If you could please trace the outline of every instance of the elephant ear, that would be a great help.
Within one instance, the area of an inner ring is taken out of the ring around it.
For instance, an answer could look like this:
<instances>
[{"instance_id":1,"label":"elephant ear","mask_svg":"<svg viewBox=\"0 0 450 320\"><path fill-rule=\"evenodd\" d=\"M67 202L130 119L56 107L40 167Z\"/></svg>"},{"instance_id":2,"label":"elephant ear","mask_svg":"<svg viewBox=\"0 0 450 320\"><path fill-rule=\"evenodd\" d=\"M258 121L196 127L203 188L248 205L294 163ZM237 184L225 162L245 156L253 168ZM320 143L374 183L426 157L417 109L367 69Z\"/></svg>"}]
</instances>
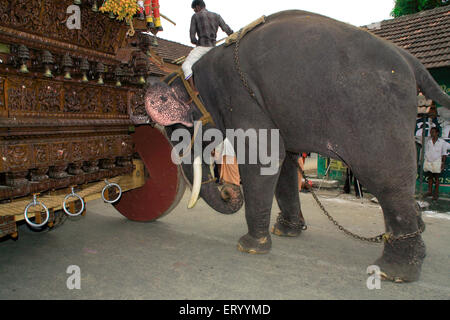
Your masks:
<instances>
[{"instance_id":1,"label":"elephant ear","mask_svg":"<svg viewBox=\"0 0 450 320\"><path fill-rule=\"evenodd\" d=\"M178 98L177 94L173 88L158 79L148 79L148 85L145 96L145 108L147 113L155 123L165 126L169 126L178 123L180 123L188 127L193 127L193 122L191 114L191 107Z\"/></svg>"}]
</instances>

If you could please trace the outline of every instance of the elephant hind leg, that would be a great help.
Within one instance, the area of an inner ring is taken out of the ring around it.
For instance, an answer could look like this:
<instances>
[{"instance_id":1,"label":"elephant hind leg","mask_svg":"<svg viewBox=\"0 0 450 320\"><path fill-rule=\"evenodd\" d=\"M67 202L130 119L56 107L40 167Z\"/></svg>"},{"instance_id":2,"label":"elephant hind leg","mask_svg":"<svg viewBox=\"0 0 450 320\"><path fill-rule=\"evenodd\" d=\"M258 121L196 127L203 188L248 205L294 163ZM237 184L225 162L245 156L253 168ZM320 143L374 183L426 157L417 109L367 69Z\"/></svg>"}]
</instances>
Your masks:
<instances>
[{"instance_id":1,"label":"elephant hind leg","mask_svg":"<svg viewBox=\"0 0 450 320\"><path fill-rule=\"evenodd\" d=\"M424 243L420 234L420 230L424 230L424 225L419 212L412 196L407 196L406 193L397 190L382 195L378 199L383 209L386 225L386 233L389 238L385 242L382 256L376 260L375 265L379 266L383 277L387 280L398 282L409 282L419 280L422 265L425 255L426 248ZM402 236L411 235L403 239Z\"/></svg>"},{"instance_id":2,"label":"elephant hind leg","mask_svg":"<svg viewBox=\"0 0 450 320\"><path fill-rule=\"evenodd\" d=\"M420 233L424 225L414 198L414 188L416 176L416 168L413 143L400 143L395 145L396 152L382 152L384 156L383 161L378 161L377 157L366 158L361 168L352 163L355 174L362 183L376 196L383 211L386 233L389 238L384 243L383 254L375 263L388 280L409 282L418 280L425 255L425 246Z\"/></svg>"},{"instance_id":3,"label":"elephant hind leg","mask_svg":"<svg viewBox=\"0 0 450 320\"><path fill-rule=\"evenodd\" d=\"M298 188L298 176L297 172L298 170L296 162L298 155L287 153L282 166L275 193L276 198L278 205L281 210L277 221L271 230L274 235L283 236L295 237L300 235L302 231L306 229L306 224L301 209Z\"/></svg>"}]
</instances>

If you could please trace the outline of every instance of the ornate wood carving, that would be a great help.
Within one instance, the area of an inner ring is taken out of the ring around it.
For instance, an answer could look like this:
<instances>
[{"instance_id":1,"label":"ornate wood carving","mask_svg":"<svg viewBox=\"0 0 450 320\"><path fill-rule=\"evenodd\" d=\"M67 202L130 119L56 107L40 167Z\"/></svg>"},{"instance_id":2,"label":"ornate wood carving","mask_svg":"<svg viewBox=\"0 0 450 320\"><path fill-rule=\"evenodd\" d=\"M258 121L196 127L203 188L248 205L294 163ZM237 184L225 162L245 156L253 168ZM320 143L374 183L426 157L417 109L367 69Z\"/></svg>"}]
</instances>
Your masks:
<instances>
[{"instance_id":1,"label":"ornate wood carving","mask_svg":"<svg viewBox=\"0 0 450 320\"><path fill-rule=\"evenodd\" d=\"M1 76L0 77L0 116L4 114L6 110L5 99L4 84L5 86L5 78Z\"/></svg>"},{"instance_id":2,"label":"ornate wood carving","mask_svg":"<svg viewBox=\"0 0 450 320\"><path fill-rule=\"evenodd\" d=\"M32 158L30 155L30 146L27 144L13 144L11 145L7 145L4 156L2 157L2 161L4 161L4 167L6 167L8 171L20 171L31 166L32 162Z\"/></svg>"},{"instance_id":3,"label":"ornate wood carving","mask_svg":"<svg viewBox=\"0 0 450 320\"><path fill-rule=\"evenodd\" d=\"M113 113L115 108L114 109L116 95L114 95L112 91L107 89L105 90L103 90L103 94L100 95L100 104L102 108L103 113Z\"/></svg>"},{"instance_id":4,"label":"ornate wood carving","mask_svg":"<svg viewBox=\"0 0 450 320\"><path fill-rule=\"evenodd\" d=\"M54 164L61 164L68 163L70 158L70 156L71 146L69 142L59 142L55 143L52 143L50 149L50 155L51 163Z\"/></svg>"},{"instance_id":5,"label":"ornate wood carving","mask_svg":"<svg viewBox=\"0 0 450 320\"><path fill-rule=\"evenodd\" d=\"M47 144L37 144L33 145L34 165L36 167L48 167L50 164L50 146Z\"/></svg>"},{"instance_id":6,"label":"ornate wood carving","mask_svg":"<svg viewBox=\"0 0 450 320\"><path fill-rule=\"evenodd\" d=\"M125 115L129 114L128 113L128 100L127 93L117 93L115 98L116 104L117 102L116 106L118 114Z\"/></svg>"},{"instance_id":7,"label":"ornate wood carving","mask_svg":"<svg viewBox=\"0 0 450 320\"><path fill-rule=\"evenodd\" d=\"M112 158L129 155L133 153L133 143L131 137L126 134L121 135L112 135L87 137L80 142L79 137L63 137L56 139L40 139L39 142L32 142L20 144L15 141L5 141L1 143L0 148L2 155L0 159L0 167L1 171L21 171L33 168L46 167L53 165L106 158Z\"/></svg>"},{"instance_id":8,"label":"ornate wood carving","mask_svg":"<svg viewBox=\"0 0 450 320\"><path fill-rule=\"evenodd\" d=\"M84 156L83 151L83 141L73 141L72 144L72 151L71 156L72 154L71 160L72 162L77 163L83 160Z\"/></svg>"},{"instance_id":9,"label":"ornate wood carving","mask_svg":"<svg viewBox=\"0 0 450 320\"><path fill-rule=\"evenodd\" d=\"M22 31L27 33L41 36L70 44L103 52L109 54L114 54L123 40L127 29L124 24L113 21L103 14L93 12L88 4L80 6L81 10L81 30L72 29L66 28L65 19L69 16L66 12L67 7L73 4L73 0L2 0L0 3L0 25Z\"/></svg>"},{"instance_id":10,"label":"ornate wood carving","mask_svg":"<svg viewBox=\"0 0 450 320\"><path fill-rule=\"evenodd\" d=\"M116 58L117 49L123 42L127 28L124 24L108 18L107 15L93 12L87 0L80 6L82 26L81 30L69 30L65 23L67 6L73 5L73 0L0 0L0 41L9 49L1 54L0 73L0 200L28 195L33 192L43 192L98 180L131 172L134 147L129 131L131 110L148 120L143 103L144 93L132 71L135 65L121 65L125 71L122 75L114 73L121 61ZM70 66L71 79L65 76L62 59L65 55L70 56L74 62ZM94 67L104 64L104 86L98 83L98 70ZM123 86L116 86L116 80L121 75ZM18 59L20 46L23 59Z\"/></svg>"},{"instance_id":11,"label":"ornate wood carving","mask_svg":"<svg viewBox=\"0 0 450 320\"><path fill-rule=\"evenodd\" d=\"M31 111L37 111L37 102L36 97L34 91L34 87L32 79L27 79L16 77L11 77L7 79L8 83L8 88L7 92L8 100L8 109L12 111L22 112Z\"/></svg>"},{"instance_id":12,"label":"ornate wood carving","mask_svg":"<svg viewBox=\"0 0 450 320\"><path fill-rule=\"evenodd\" d=\"M75 113L80 113L82 110L82 88L66 84L64 87L64 112Z\"/></svg>"},{"instance_id":13,"label":"ornate wood carving","mask_svg":"<svg viewBox=\"0 0 450 320\"><path fill-rule=\"evenodd\" d=\"M114 117L123 119L128 118L128 90L125 88L119 88L104 86L100 86L89 84L81 84L74 81L70 82L65 82L58 80L35 80L26 76L0 76L0 112L3 110L8 110L16 116L27 116L31 113L38 117L47 117L52 114L60 114L65 113L64 117L71 117L69 116L88 118L87 114L96 114L97 118L107 117L108 118ZM143 99L143 94L133 100L135 105L140 104L139 99ZM3 89L7 85L6 100Z\"/></svg>"},{"instance_id":14,"label":"ornate wood carving","mask_svg":"<svg viewBox=\"0 0 450 320\"><path fill-rule=\"evenodd\" d=\"M83 111L89 113L99 113L102 111L98 102L98 98L100 94L100 90L96 88L88 87L84 92L84 99L83 103L84 109Z\"/></svg>"},{"instance_id":15,"label":"ornate wood carving","mask_svg":"<svg viewBox=\"0 0 450 320\"><path fill-rule=\"evenodd\" d=\"M130 118L132 119L134 123L145 124L143 123L147 123L150 121L145 109L145 91L143 90L134 90L130 92Z\"/></svg>"},{"instance_id":16,"label":"ornate wood carving","mask_svg":"<svg viewBox=\"0 0 450 320\"><path fill-rule=\"evenodd\" d=\"M51 113L55 113L60 112L61 98L61 94L62 86L57 83L53 83L49 81L39 81L37 84L36 94L37 93L39 107L38 108L39 112Z\"/></svg>"}]
</instances>

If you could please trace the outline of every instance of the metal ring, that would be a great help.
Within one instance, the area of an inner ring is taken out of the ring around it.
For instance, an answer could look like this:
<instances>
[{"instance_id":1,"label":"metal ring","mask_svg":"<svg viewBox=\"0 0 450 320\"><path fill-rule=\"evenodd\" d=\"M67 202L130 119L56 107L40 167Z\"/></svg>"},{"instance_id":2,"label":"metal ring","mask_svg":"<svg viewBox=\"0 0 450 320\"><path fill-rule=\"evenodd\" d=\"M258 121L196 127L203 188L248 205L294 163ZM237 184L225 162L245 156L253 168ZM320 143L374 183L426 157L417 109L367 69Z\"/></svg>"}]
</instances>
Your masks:
<instances>
[{"instance_id":1,"label":"metal ring","mask_svg":"<svg viewBox=\"0 0 450 320\"><path fill-rule=\"evenodd\" d=\"M106 180L105 179L106 186L103 188L101 196L104 201L104 202L112 204L113 203L117 202L120 198L122 194L122 190L120 186L119 185L115 183L111 183ZM117 198L113 200L107 200L104 195L104 194L106 190L107 189L111 187L115 187L119 190L119 194Z\"/></svg>"},{"instance_id":2,"label":"metal ring","mask_svg":"<svg viewBox=\"0 0 450 320\"><path fill-rule=\"evenodd\" d=\"M33 201L29 203L26 207L24 211L24 217L26 221L27 224L31 227L35 228L39 228L43 226L48 222L49 218L49 211L47 207L41 202L36 200L36 196L35 195ZM42 206L45 209L46 213L46 218L41 224L37 224L30 221L27 215L28 213L29 208L33 206L38 206L38 205Z\"/></svg>"},{"instance_id":3,"label":"metal ring","mask_svg":"<svg viewBox=\"0 0 450 320\"><path fill-rule=\"evenodd\" d=\"M84 200L79 195L74 192L74 188L72 188L72 192L65 197L63 203L63 209L66 214L73 217L81 215L84 210L85 206ZM78 212L74 213L70 213L70 212L66 207L66 202L70 197L74 197L78 198L81 202L81 208Z\"/></svg>"}]
</instances>

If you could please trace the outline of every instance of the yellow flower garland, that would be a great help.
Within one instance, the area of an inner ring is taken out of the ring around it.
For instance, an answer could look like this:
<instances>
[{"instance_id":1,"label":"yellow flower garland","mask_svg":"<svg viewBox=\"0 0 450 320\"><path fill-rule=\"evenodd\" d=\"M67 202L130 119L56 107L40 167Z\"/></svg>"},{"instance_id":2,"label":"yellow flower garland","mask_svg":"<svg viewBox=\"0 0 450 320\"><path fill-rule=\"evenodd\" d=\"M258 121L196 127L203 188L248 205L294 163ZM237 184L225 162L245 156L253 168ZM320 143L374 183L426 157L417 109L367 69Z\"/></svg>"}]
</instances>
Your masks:
<instances>
[{"instance_id":1,"label":"yellow flower garland","mask_svg":"<svg viewBox=\"0 0 450 320\"><path fill-rule=\"evenodd\" d=\"M136 0L106 0L103 4L100 9L101 12L111 12L116 15L116 19L121 20L125 19L128 21L132 21L133 16L135 15L139 8Z\"/></svg>"}]
</instances>

